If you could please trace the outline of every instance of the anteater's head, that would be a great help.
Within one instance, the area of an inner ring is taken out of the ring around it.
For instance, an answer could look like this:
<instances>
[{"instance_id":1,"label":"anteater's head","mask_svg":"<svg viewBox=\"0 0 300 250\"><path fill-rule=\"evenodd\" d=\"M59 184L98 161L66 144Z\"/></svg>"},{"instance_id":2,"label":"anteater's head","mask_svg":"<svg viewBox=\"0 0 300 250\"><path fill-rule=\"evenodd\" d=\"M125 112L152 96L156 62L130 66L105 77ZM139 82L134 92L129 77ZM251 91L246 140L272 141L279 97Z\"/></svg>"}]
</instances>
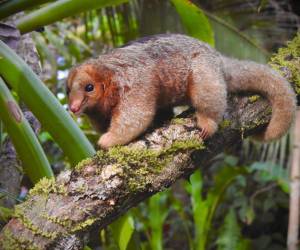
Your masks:
<instances>
[{"instance_id":1,"label":"anteater's head","mask_svg":"<svg viewBox=\"0 0 300 250\"><path fill-rule=\"evenodd\" d=\"M66 86L66 91L68 98L69 104L69 108L74 114L79 115L83 113L87 113L89 110L93 110L97 107L102 105L106 103L104 99L108 99L109 91L111 91L112 79L112 72L103 66L90 63L86 63L73 68L70 72L67 79Z\"/></svg>"}]
</instances>

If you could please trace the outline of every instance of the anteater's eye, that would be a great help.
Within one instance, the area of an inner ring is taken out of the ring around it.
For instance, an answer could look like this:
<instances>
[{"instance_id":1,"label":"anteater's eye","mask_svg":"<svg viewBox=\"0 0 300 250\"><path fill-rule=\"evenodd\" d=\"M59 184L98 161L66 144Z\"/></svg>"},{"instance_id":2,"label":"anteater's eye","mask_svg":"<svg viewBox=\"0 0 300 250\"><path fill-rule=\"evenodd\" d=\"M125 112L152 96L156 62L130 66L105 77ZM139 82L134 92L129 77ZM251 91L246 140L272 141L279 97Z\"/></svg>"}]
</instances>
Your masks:
<instances>
[{"instance_id":1,"label":"anteater's eye","mask_svg":"<svg viewBox=\"0 0 300 250\"><path fill-rule=\"evenodd\" d=\"M70 88L68 86L66 89L66 93L68 96L70 92Z\"/></svg>"},{"instance_id":2,"label":"anteater's eye","mask_svg":"<svg viewBox=\"0 0 300 250\"><path fill-rule=\"evenodd\" d=\"M94 85L92 84L87 84L85 87L85 91L88 92L90 92L94 90Z\"/></svg>"}]
</instances>

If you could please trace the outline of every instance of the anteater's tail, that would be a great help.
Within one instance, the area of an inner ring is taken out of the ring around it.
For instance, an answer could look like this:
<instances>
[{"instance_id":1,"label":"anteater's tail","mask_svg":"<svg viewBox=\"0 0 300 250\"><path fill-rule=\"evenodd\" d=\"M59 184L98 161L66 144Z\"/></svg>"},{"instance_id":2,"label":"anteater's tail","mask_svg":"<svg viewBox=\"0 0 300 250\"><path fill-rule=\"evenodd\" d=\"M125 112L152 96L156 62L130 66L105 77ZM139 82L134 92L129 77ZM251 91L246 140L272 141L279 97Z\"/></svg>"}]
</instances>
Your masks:
<instances>
[{"instance_id":1,"label":"anteater's tail","mask_svg":"<svg viewBox=\"0 0 300 250\"><path fill-rule=\"evenodd\" d=\"M242 61L224 57L223 59L225 71L225 79L226 77L229 92L251 91L260 94L265 97L270 101L272 109L272 117L266 129L258 138L264 141L270 141L279 138L286 133L289 128L294 117L296 106L296 99L294 91L288 82L276 72L267 66L248 61Z\"/></svg>"}]
</instances>

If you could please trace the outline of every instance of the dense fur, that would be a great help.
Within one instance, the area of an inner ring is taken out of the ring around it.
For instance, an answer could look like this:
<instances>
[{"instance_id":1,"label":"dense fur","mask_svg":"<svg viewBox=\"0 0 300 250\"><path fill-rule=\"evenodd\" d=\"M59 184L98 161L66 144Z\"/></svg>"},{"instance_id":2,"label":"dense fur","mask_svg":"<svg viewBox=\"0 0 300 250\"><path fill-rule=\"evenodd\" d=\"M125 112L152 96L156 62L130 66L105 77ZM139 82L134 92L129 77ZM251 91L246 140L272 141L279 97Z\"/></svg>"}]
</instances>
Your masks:
<instances>
[{"instance_id":1,"label":"dense fur","mask_svg":"<svg viewBox=\"0 0 300 250\"><path fill-rule=\"evenodd\" d=\"M295 94L287 81L268 67L253 62L241 61L224 57L208 45L188 36L176 34L169 35L158 35L134 41L124 47L113 50L111 53L103 55L96 59L90 60L72 69L69 75L67 83L70 109L77 114L84 112L88 115L94 125L99 131L104 132L98 143L103 149L116 145L128 143L147 129L158 110L183 104L191 105L196 109L197 121L204 139L215 133L225 111L227 92L252 91L263 95L270 100L272 107L272 119L266 130L260 137L266 141L278 138L284 134L289 127L294 115L295 107ZM94 90L90 92L85 92L85 86L90 83L94 85Z\"/></svg>"}]
</instances>

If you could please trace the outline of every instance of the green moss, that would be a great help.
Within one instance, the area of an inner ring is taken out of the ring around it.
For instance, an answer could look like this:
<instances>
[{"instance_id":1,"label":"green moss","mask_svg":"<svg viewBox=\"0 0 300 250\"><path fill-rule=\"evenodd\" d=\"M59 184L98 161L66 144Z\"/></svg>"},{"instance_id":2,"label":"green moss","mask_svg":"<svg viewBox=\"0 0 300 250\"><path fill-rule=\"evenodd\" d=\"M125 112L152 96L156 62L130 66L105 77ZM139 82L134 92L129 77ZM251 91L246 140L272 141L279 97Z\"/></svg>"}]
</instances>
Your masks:
<instances>
[{"instance_id":1,"label":"green moss","mask_svg":"<svg viewBox=\"0 0 300 250\"><path fill-rule=\"evenodd\" d=\"M186 122L185 119L181 118L174 118L171 120L171 124L179 125L183 125L187 123Z\"/></svg>"},{"instance_id":2,"label":"green moss","mask_svg":"<svg viewBox=\"0 0 300 250\"><path fill-rule=\"evenodd\" d=\"M149 183L148 179L152 173L158 173L166 163L167 159L166 158L160 159L160 152L148 149L130 148L126 146L117 146L110 149L106 152L102 150L97 152L97 164L102 165L114 165L117 169L111 171L116 173L121 176L124 176L127 181L127 184L129 188L129 192L131 192L144 187L148 183ZM123 171L118 171L120 167Z\"/></svg>"},{"instance_id":3,"label":"green moss","mask_svg":"<svg viewBox=\"0 0 300 250\"><path fill-rule=\"evenodd\" d=\"M41 216L50 221L51 221L51 222L59 225L66 228L70 228L72 224L72 222L68 217L62 218L60 218L52 216L47 215L43 215Z\"/></svg>"},{"instance_id":4,"label":"green moss","mask_svg":"<svg viewBox=\"0 0 300 250\"><path fill-rule=\"evenodd\" d=\"M37 250L41 249L37 246L36 246L34 242L28 239L21 237L16 238L8 229L4 229L4 233L3 231L4 238L3 241L0 245L0 248L2 245L3 249L10 250L20 249L33 250Z\"/></svg>"},{"instance_id":5,"label":"green moss","mask_svg":"<svg viewBox=\"0 0 300 250\"><path fill-rule=\"evenodd\" d=\"M95 218L90 218L86 220L82 222L81 222L76 225L71 229L71 233L74 233L78 231L86 228L92 225L97 219Z\"/></svg>"},{"instance_id":6,"label":"green moss","mask_svg":"<svg viewBox=\"0 0 300 250\"><path fill-rule=\"evenodd\" d=\"M256 102L260 97L259 95L254 95L249 97L249 101L252 103Z\"/></svg>"},{"instance_id":7,"label":"green moss","mask_svg":"<svg viewBox=\"0 0 300 250\"><path fill-rule=\"evenodd\" d=\"M279 50L276 54L272 56L269 63L274 69L279 71L283 76L287 78L288 81L294 84L294 88L297 94L300 94L300 33L298 33L296 37L291 41L287 43L287 47L281 48ZM282 68L288 68L290 72L290 74L288 75L284 75L284 70L283 72Z\"/></svg>"},{"instance_id":8,"label":"green moss","mask_svg":"<svg viewBox=\"0 0 300 250\"><path fill-rule=\"evenodd\" d=\"M272 114L272 108L269 106L265 111L265 115L269 115Z\"/></svg>"},{"instance_id":9,"label":"green moss","mask_svg":"<svg viewBox=\"0 0 300 250\"><path fill-rule=\"evenodd\" d=\"M252 122L256 125L254 126L257 127L260 125L266 124L265 123L265 121L264 120L256 119Z\"/></svg>"},{"instance_id":10,"label":"green moss","mask_svg":"<svg viewBox=\"0 0 300 250\"><path fill-rule=\"evenodd\" d=\"M38 195L43 194L47 195L50 193L66 194L67 191L64 185L57 185L54 178L48 179L50 178L43 177L30 191L30 195Z\"/></svg>"},{"instance_id":11,"label":"green moss","mask_svg":"<svg viewBox=\"0 0 300 250\"><path fill-rule=\"evenodd\" d=\"M187 140L180 140L174 141L170 147L164 150L159 154L161 155L165 154L169 155L173 155L178 152L180 151L184 151L192 149L196 150L200 150L205 148L203 142L198 140L199 139L191 139Z\"/></svg>"},{"instance_id":12,"label":"green moss","mask_svg":"<svg viewBox=\"0 0 300 250\"><path fill-rule=\"evenodd\" d=\"M88 190L88 186L87 183L82 183L79 185L77 185L76 190L78 193L83 193L87 191Z\"/></svg>"},{"instance_id":13,"label":"green moss","mask_svg":"<svg viewBox=\"0 0 300 250\"><path fill-rule=\"evenodd\" d=\"M183 151L191 149L199 150L204 148L203 143L196 139L191 139L187 140L178 140L173 142L171 146L163 150L159 151L148 149L130 148L126 146L119 146L111 148L106 154L102 151L97 154L101 157L101 163L105 162L107 164L108 162L112 163L117 163L122 166L127 166L131 167L134 166L138 171L142 171L143 166L151 170L151 172L155 171L156 172L161 170L166 164L168 160L168 156L172 156L179 151Z\"/></svg>"},{"instance_id":14,"label":"green moss","mask_svg":"<svg viewBox=\"0 0 300 250\"><path fill-rule=\"evenodd\" d=\"M87 165L91 165L93 162L93 158L88 158L86 159L85 159L80 162L75 166L75 170L79 170L83 167Z\"/></svg>"},{"instance_id":15,"label":"green moss","mask_svg":"<svg viewBox=\"0 0 300 250\"><path fill-rule=\"evenodd\" d=\"M148 184L151 179L151 175L159 172L172 160L172 156L181 151L185 151L191 149L199 150L204 148L203 143L196 139L191 139L187 140L180 140L174 141L170 147L160 151L149 149L133 148L125 146L118 146L110 148L108 151L100 150L97 152L96 156L92 158L92 161L99 166L111 165L111 167L116 166L115 172L113 169L109 169L116 174L125 178L131 192L144 187ZM80 164L79 170L85 166L90 164L90 161L86 162L86 161Z\"/></svg>"},{"instance_id":16,"label":"green moss","mask_svg":"<svg viewBox=\"0 0 300 250\"><path fill-rule=\"evenodd\" d=\"M54 239L58 236L58 233L56 232L50 232L44 231L40 228L38 226L34 225L32 221L26 217L22 210L20 206L17 206L15 210L15 212L14 217L18 218L26 228L30 230L33 234L40 235L42 236L53 240Z\"/></svg>"},{"instance_id":17,"label":"green moss","mask_svg":"<svg viewBox=\"0 0 300 250\"><path fill-rule=\"evenodd\" d=\"M93 224L96 220L95 218L89 218L86 220L82 222L80 222L76 224L69 218L68 217L62 218L55 217L47 215L44 215L43 217L52 222L70 230L70 232L74 233L75 232L85 228Z\"/></svg>"},{"instance_id":18,"label":"green moss","mask_svg":"<svg viewBox=\"0 0 300 250\"><path fill-rule=\"evenodd\" d=\"M219 124L219 128L222 129L224 129L230 126L231 125L231 121L226 119L225 119Z\"/></svg>"},{"instance_id":19,"label":"green moss","mask_svg":"<svg viewBox=\"0 0 300 250\"><path fill-rule=\"evenodd\" d=\"M242 133L242 138L244 138L243 135L245 131L245 130L249 130L257 127L261 125L263 125L267 123L267 119L266 121L265 116L270 115L268 114L272 113L272 109L270 107L265 110L264 118L259 119L257 118L251 122L251 125L244 125L240 128Z\"/></svg>"},{"instance_id":20,"label":"green moss","mask_svg":"<svg viewBox=\"0 0 300 250\"><path fill-rule=\"evenodd\" d=\"M2 243L1 242L1 246L4 248L2 249L20 249L20 243L13 235L9 230L5 229L4 228L3 236L4 234L4 239Z\"/></svg>"},{"instance_id":21,"label":"green moss","mask_svg":"<svg viewBox=\"0 0 300 250\"><path fill-rule=\"evenodd\" d=\"M123 166L137 166L135 165L141 166L141 164L146 166L149 168L153 168L158 170L162 169L158 166L160 165L158 160L159 154L159 152L147 149L142 149L130 148L126 146L118 146L120 147L115 147L111 148L108 152L108 156L110 159L114 159L117 163ZM159 167L158 169L156 168Z\"/></svg>"}]
</instances>

